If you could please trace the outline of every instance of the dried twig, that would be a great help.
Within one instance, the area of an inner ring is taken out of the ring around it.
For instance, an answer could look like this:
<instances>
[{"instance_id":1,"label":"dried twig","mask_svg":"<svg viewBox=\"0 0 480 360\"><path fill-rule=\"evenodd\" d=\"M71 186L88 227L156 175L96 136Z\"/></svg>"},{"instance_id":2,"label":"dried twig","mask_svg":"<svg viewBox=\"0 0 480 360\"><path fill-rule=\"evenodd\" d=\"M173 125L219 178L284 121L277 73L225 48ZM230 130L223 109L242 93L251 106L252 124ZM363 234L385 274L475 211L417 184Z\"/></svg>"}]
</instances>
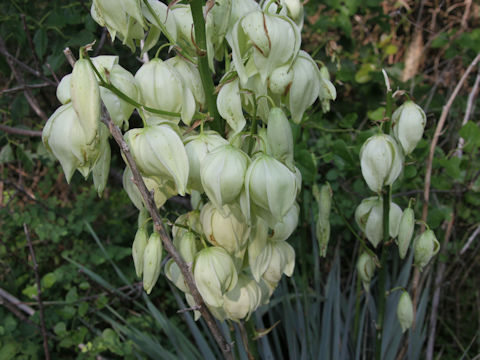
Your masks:
<instances>
[{"instance_id":1,"label":"dried twig","mask_svg":"<svg viewBox=\"0 0 480 360\"><path fill-rule=\"evenodd\" d=\"M480 67L479 69L474 84L470 93L469 93L466 110L465 109L465 114L462 122L462 126L463 126L469 121L472 111L474 107L474 102L476 95L480 82ZM463 149L465 142L464 138L460 137L458 141L457 149L455 152L454 156L461 158L463 154Z\"/></svg>"},{"instance_id":2,"label":"dried twig","mask_svg":"<svg viewBox=\"0 0 480 360\"><path fill-rule=\"evenodd\" d=\"M48 346L48 341L47 332L45 324L44 307L42 301L42 297L41 284L40 277L38 271L38 265L33 247L30 236L29 230L26 224L27 223L23 223L24 231L27 241L29 247L30 253L33 263L33 267L37 288L38 295L37 295L39 306L41 329L43 339L43 343L45 358L46 360L50 360L50 356Z\"/></svg>"},{"instance_id":3,"label":"dried twig","mask_svg":"<svg viewBox=\"0 0 480 360\"><path fill-rule=\"evenodd\" d=\"M33 137L41 137L42 135L42 131L39 131L24 129L13 127L8 126L6 125L0 124L0 131L7 133L18 135Z\"/></svg>"},{"instance_id":4,"label":"dried twig","mask_svg":"<svg viewBox=\"0 0 480 360\"><path fill-rule=\"evenodd\" d=\"M480 231L480 225L479 225L472 234L473 235L470 235L466 243L461 250L459 254L462 255L466 252L471 245L474 239L479 235Z\"/></svg>"},{"instance_id":5,"label":"dried twig","mask_svg":"<svg viewBox=\"0 0 480 360\"><path fill-rule=\"evenodd\" d=\"M29 88L25 88L25 97L28 103L38 116L46 122L48 118L44 111L43 111L35 98ZM12 62L12 57L5 56L9 66L16 79L20 86L25 86L25 82L21 73L18 72L13 61ZM0 52L2 53L6 52L5 44L2 37L0 35Z\"/></svg>"},{"instance_id":6,"label":"dried twig","mask_svg":"<svg viewBox=\"0 0 480 360\"><path fill-rule=\"evenodd\" d=\"M31 89L48 87L52 86L51 84L44 82L45 83L33 84L26 84L22 86L18 86L11 88L5 89L0 91L0 95L6 94L9 93L13 93L17 92L24 91L27 89Z\"/></svg>"},{"instance_id":7,"label":"dried twig","mask_svg":"<svg viewBox=\"0 0 480 360\"><path fill-rule=\"evenodd\" d=\"M23 62L19 60L8 52L3 41L3 38L0 37L0 54L4 55L7 60L7 61L11 61L13 62L24 70L41 79L53 86L57 86L56 82L43 75L40 71L34 69Z\"/></svg>"},{"instance_id":8,"label":"dried twig","mask_svg":"<svg viewBox=\"0 0 480 360\"><path fill-rule=\"evenodd\" d=\"M29 306L23 303L17 298L5 290L1 288L0 289L0 298L2 298L6 300L10 303L15 306L19 309L31 316L35 313L35 310L33 309Z\"/></svg>"}]
</instances>

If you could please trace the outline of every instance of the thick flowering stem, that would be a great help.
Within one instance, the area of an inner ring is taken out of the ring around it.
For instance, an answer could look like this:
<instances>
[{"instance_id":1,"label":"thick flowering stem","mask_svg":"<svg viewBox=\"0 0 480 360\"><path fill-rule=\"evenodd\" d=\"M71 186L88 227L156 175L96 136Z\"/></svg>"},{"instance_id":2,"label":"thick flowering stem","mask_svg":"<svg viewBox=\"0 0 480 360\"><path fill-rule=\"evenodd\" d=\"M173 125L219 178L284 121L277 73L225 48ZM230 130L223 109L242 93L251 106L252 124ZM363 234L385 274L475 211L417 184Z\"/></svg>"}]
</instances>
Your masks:
<instances>
[{"instance_id":1,"label":"thick flowering stem","mask_svg":"<svg viewBox=\"0 0 480 360\"><path fill-rule=\"evenodd\" d=\"M134 178L134 182L138 188L144 200L153 221L155 231L159 234L165 249L179 267L187 285L197 305L200 312L207 324L223 354L225 359L233 359L233 355L231 349L231 345L227 342L215 320L207 308L198 290L192 275L191 271L188 266L177 251L164 228L162 221L154 201L153 195L148 190L139 171L119 128L118 128L109 117L104 121L113 137L119 146L132 172Z\"/></svg>"},{"instance_id":2,"label":"thick flowering stem","mask_svg":"<svg viewBox=\"0 0 480 360\"><path fill-rule=\"evenodd\" d=\"M190 6L193 19L196 45L198 49L198 68L206 97L207 107L210 114L213 118L212 128L221 133L223 132L223 124L216 105L216 97L214 93L214 86L213 81L209 67L206 50L207 46L205 24L205 20L203 16L203 11L202 7L204 3L202 0L190 0Z\"/></svg>"},{"instance_id":3,"label":"thick flowering stem","mask_svg":"<svg viewBox=\"0 0 480 360\"><path fill-rule=\"evenodd\" d=\"M383 325L386 300L386 272L387 274L386 265L388 254L388 248L387 244L390 236L389 227L391 192L391 186L385 186L383 194L383 242L380 261L381 266L378 281L378 309L376 322L377 334L375 352L375 356L376 360L382 360L382 341ZM388 89L386 99L386 113L384 125L384 132L389 135L390 132L390 125L393 108L393 98L391 89Z\"/></svg>"}]
</instances>

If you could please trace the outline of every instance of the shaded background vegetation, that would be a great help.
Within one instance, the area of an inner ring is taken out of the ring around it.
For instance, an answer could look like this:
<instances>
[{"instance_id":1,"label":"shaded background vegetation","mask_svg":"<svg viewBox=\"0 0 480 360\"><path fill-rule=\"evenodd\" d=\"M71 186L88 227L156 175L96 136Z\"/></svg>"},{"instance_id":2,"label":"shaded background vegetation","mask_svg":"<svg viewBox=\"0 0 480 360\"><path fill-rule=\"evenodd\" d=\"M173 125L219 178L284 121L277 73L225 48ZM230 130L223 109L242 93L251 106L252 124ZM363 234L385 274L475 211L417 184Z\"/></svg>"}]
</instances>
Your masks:
<instances>
[{"instance_id":1,"label":"shaded background vegetation","mask_svg":"<svg viewBox=\"0 0 480 360\"><path fill-rule=\"evenodd\" d=\"M76 53L79 46L97 40L96 54L119 54L121 65L134 73L141 62L117 41L112 44L106 31L97 26L89 16L89 1L37 1L11 0L0 3L0 279L0 359L44 357L42 325L35 272L39 275L46 333L52 358L139 357L150 355L161 346L174 353L179 351L167 333L173 329L187 332L191 327L177 311L180 307L166 279L160 281L150 296L151 306L145 300L131 261L131 244L135 232L136 213L121 186L122 161L118 153L114 154L109 183L102 199L98 198L92 186L77 173L68 186L58 162L45 151L39 136L47 118L59 104L54 94L60 78L71 71L63 53L66 46ZM443 108L466 69L480 51L480 7L472 1L373 1L311 1L307 3L302 47L329 67L339 96L326 116L315 105L301 126L295 127L296 159L304 179L304 188L301 197L302 221L291 242L298 254L294 279L283 282L269 306L260 310L255 320L256 328L276 326L269 334L273 354L292 358L310 345L300 343L306 332L326 338L333 328L304 329L294 311L313 318L328 309L328 300L318 299L318 309L306 300L311 294L341 296L347 302L357 294L354 270L357 241L344 222L353 223L353 210L369 192L359 172L358 152L364 140L376 130L371 126L384 117L384 84L381 69L386 68L395 89L405 90L427 113L427 133L407 163L402 177L393 190L395 200L403 209L411 196L416 199L415 208L417 218L421 218L425 170L430 143ZM440 256L419 278L419 286L428 290L428 306L423 327L422 349L426 350L428 336L432 334L434 355L446 359L473 359L480 351L480 243L477 238L480 227L479 107L475 107L480 72L478 65L470 74L452 105L435 151L428 220L442 245ZM326 259L319 259L312 228L317 209L311 194L312 184L329 181L334 191L335 210L332 214L332 237ZM355 312L338 311L343 325L341 332L358 340ZM189 202L181 198L174 198L165 205L164 214L171 221ZM400 272L400 264L391 262L391 275L394 279ZM289 303L289 295L300 293L305 295L302 301ZM39 267L35 271L25 227ZM458 156L459 137L466 139L462 154ZM166 324L162 322L154 308L169 317ZM149 343L140 334L150 334L158 343ZM433 306L431 300L438 288L438 304ZM259 345L259 353L266 355L266 345ZM21 308L9 294L19 299L26 308ZM399 94L397 104L405 100L405 95ZM436 320L436 332L432 327L432 318ZM295 328L298 336L287 334ZM367 359L371 349L363 349ZM335 358L333 352L323 358Z\"/></svg>"}]
</instances>

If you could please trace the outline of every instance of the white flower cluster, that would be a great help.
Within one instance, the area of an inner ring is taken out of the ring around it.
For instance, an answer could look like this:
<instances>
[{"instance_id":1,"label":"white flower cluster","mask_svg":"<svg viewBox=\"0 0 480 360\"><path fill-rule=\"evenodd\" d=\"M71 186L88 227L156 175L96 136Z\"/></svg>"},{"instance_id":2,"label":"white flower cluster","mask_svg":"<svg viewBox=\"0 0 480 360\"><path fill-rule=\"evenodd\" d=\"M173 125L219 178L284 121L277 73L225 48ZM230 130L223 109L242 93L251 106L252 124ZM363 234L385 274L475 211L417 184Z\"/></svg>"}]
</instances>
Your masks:
<instances>
[{"instance_id":1,"label":"white flower cluster","mask_svg":"<svg viewBox=\"0 0 480 360\"><path fill-rule=\"evenodd\" d=\"M336 91L325 68L319 69L315 61L300 48L303 8L299 0L268 1L262 6L252 0L217 0L211 8L205 8L207 51L208 61L213 71L214 59L225 62L226 69L218 87L217 108L226 123L225 134L206 129L208 122L202 123L198 132L198 123L205 120L206 97L197 65L198 48L193 31L191 7L177 2L169 8L158 0L93 0L91 14L95 21L108 29L112 38L118 37L133 50L143 40L143 52L153 48L163 32L180 54L165 61L157 58L143 64L134 76L118 64L118 56L102 56L90 59L81 55L71 74L63 77L56 94L62 105L49 119L43 133L43 142L59 160L69 181L76 168L86 177L92 172L96 188L100 194L104 189L110 165L110 151L107 128L100 121L102 101L114 124L126 130L124 138L147 187L153 193L156 206L161 207L171 196L190 194L194 210L180 216L172 229L173 243L180 255L191 268L199 291L208 307L217 318L238 320L248 317L259 305L267 303L283 274L292 276L296 253L286 241L298 225L299 209L296 198L301 188L301 173L295 165L292 131L287 114L296 123L300 122L307 108L319 99L325 112L329 109L329 101L335 99ZM133 182L131 169L127 165L122 182L132 202L140 211L132 252L137 276L143 276L144 289L150 294L161 272L162 243L158 233L149 234L144 200ZM182 291L191 305L195 304L178 266L172 259L164 267L165 275ZM136 108L144 122L144 127L129 129L128 119Z\"/></svg>"},{"instance_id":2,"label":"white flower cluster","mask_svg":"<svg viewBox=\"0 0 480 360\"><path fill-rule=\"evenodd\" d=\"M387 191L385 187L393 184L403 170L404 157L412 152L422 137L426 121L426 116L422 109L411 101L407 101L393 113L392 120L393 136L381 133L368 138L363 145L360 152L360 159L362 174L367 184L377 195L363 200L355 212L355 219L358 225L375 249L384 238L383 224L384 214L384 205L381 191ZM399 258L404 259L410 246L414 231L415 222L414 211L409 207L403 211L397 204L390 202L389 211L389 237L396 240L398 247ZM416 237L413 243L415 265L422 270L439 250L439 244L432 230L427 230ZM357 270L366 291L368 291L371 280L374 276L376 267L375 260L369 252L362 252L357 261ZM413 319L413 306L408 292L404 291L400 299L397 310L398 318L404 331L412 325Z\"/></svg>"}]
</instances>

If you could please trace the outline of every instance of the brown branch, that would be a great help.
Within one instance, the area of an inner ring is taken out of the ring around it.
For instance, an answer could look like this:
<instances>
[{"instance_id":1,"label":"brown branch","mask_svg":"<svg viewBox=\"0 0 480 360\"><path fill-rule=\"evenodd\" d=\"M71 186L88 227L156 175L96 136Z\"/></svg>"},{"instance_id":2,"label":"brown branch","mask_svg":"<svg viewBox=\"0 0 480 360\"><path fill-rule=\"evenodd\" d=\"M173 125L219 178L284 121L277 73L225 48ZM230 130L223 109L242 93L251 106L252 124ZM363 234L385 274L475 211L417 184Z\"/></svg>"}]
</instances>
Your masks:
<instances>
[{"instance_id":1,"label":"brown branch","mask_svg":"<svg viewBox=\"0 0 480 360\"><path fill-rule=\"evenodd\" d=\"M42 131L39 131L24 129L13 127L8 126L6 125L0 124L0 131L7 133L18 135L33 137L41 137L42 135Z\"/></svg>"},{"instance_id":2,"label":"brown branch","mask_svg":"<svg viewBox=\"0 0 480 360\"><path fill-rule=\"evenodd\" d=\"M474 105L476 94L480 84L480 67L479 69L473 87L468 96L467 105L462 123L462 127L469 121ZM460 137L458 141L457 149L455 152L454 156L461 158L463 154L463 149L465 142L464 138Z\"/></svg>"},{"instance_id":3,"label":"brown branch","mask_svg":"<svg viewBox=\"0 0 480 360\"><path fill-rule=\"evenodd\" d=\"M25 88L25 92L24 93L28 103L38 116L46 122L48 118L44 111L42 110L37 101L31 92L29 88ZM25 82L21 73L18 72L16 68L12 57L6 56L6 59L9 66L16 79L20 86L25 86ZM2 37L0 35L0 52L2 53L7 52L5 44Z\"/></svg>"},{"instance_id":4,"label":"brown branch","mask_svg":"<svg viewBox=\"0 0 480 360\"><path fill-rule=\"evenodd\" d=\"M0 299L4 299L10 303L14 306L28 314L30 316L32 316L35 312L36 311L26 304L23 303L17 298L5 290L1 288L0 289Z\"/></svg>"},{"instance_id":5,"label":"brown branch","mask_svg":"<svg viewBox=\"0 0 480 360\"><path fill-rule=\"evenodd\" d=\"M102 121L108 126L110 132L120 148L133 175L134 181L140 192L154 223L154 228L161 238L165 249L179 267L189 289L201 314L206 322L216 341L222 352L225 359L234 359L231 346L226 340L221 331L218 325L206 306L197 288L190 269L176 250L169 236L165 230L160 216L157 209L152 195L147 189L140 173L119 128L113 122L109 116Z\"/></svg>"},{"instance_id":6,"label":"brown branch","mask_svg":"<svg viewBox=\"0 0 480 360\"><path fill-rule=\"evenodd\" d=\"M46 360L50 360L50 356L48 346L48 341L47 332L45 324L44 305L43 307L42 298L41 283L38 271L38 265L33 247L30 236L29 230L26 224L27 223L23 223L24 231L26 237L30 252L31 257L34 265L33 269L34 271L37 288L38 295L37 295L39 306L40 321L41 325L41 330L43 338L43 343L45 358Z\"/></svg>"},{"instance_id":7,"label":"brown branch","mask_svg":"<svg viewBox=\"0 0 480 360\"><path fill-rule=\"evenodd\" d=\"M57 83L45 76L39 71L36 70L19 60L17 58L10 54L6 48L2 37L0 37L0 54L2 54L7 60L8 61L9 60L13 62L24 70L39 78L43 79L46 82L53 86L57 86Z\"/></svg>"},{"instance_id":8,"label":"brown branch","mask_svg":"<svg viewBox=\"0 0 480 360\"><path fill-rule=\"evenodd\" d=\"M22 86L18 86L11 88L5 89L0 91L0 95L6 94L9 93L13 93L17 92L24 91L27 89L43 88L46 87L52 86L51 84L44 82L45 83L33 84L26 84Z\"/></svg>"}]
</instances>

